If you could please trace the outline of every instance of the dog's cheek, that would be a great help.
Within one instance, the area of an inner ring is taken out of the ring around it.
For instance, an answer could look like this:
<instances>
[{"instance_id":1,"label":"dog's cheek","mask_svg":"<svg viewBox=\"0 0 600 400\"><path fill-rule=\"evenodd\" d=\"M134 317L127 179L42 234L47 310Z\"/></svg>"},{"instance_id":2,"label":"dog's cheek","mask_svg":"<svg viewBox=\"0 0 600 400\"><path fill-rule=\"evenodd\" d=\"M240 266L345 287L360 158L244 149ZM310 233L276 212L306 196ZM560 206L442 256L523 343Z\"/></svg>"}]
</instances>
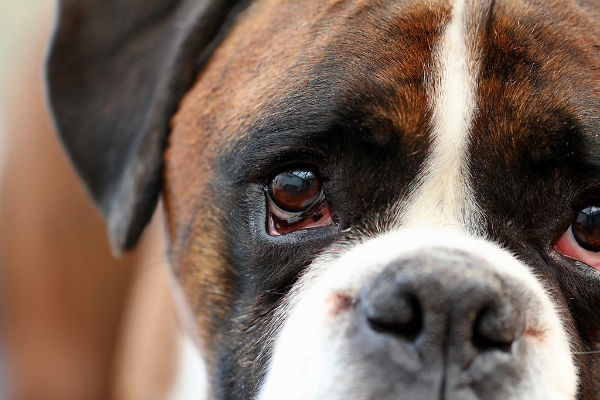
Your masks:
<instances>
[{"instance_id":1,"label":"dog's cheek","mask_svg":"<svg viewBox=\"0 0 600 400\"><path fill-rule=\"evenodd\" d=\"M203 347L210 347L211 341L216 340L214 329L220 321L225 320L230 299L233 272L223 256L223 243L221 226L213 208L211 199L197 204L193 210L174 208L174 192L171 186L166 182L165 187L165 207L170 228L169 233L171 238L169 252L169 258L175 277L176 283L184 294L185 303L192 317L193 326L187 327L192 330L192 335L198 335ZM204 355L210 358L209 354Z\"/></svg>"},{"instance_id":2,"label":"dog's cheek","mask_svg":"<svg viewBox=\"0 0 600 400\"><path fill-rule=\"evenodd\" d=\"M184 322L186 330L195 340L207 363L209 377L215 375L213 359L216 344L223 340L221 327L225 325L231 305L235 274L227 259L222 215L218 203L220 195L214 188L215 174L212 166L220 144L223 139L218 130L220 123L207 114L212 111L212 103L200 101L197 96L198 89L194 88L187 95L173 120L169 146L165 154L165 165L163 181L163 194L169 244L169 260L174 276L175 292L179 294L178 311Z\"/></svg>"}]
</instances>

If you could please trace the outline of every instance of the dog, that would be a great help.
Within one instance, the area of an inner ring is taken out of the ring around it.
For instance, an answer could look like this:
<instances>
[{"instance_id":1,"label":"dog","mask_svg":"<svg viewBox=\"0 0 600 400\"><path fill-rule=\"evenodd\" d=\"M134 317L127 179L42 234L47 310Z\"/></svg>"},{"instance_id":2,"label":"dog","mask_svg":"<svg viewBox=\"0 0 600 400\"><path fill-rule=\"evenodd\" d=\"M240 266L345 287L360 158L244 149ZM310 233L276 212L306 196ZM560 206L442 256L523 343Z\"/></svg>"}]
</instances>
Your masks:
<instances>
[{"instance_id":1,"label":"dog","mask_svg":"<svg viewBox=\"0 0 600 400\"><path fill-rule=\"evenodd\" d=\"M114 249L120 253L135 246L161 195L164 201L168 253L181 318L205 362L209 399L557 399L600 399L600 37L600 7L595 0L304 0L186 0L126 1L63 0L47 67L48 91L60 136L74 165L105 218Z\"/></svg>"}]
</instances>

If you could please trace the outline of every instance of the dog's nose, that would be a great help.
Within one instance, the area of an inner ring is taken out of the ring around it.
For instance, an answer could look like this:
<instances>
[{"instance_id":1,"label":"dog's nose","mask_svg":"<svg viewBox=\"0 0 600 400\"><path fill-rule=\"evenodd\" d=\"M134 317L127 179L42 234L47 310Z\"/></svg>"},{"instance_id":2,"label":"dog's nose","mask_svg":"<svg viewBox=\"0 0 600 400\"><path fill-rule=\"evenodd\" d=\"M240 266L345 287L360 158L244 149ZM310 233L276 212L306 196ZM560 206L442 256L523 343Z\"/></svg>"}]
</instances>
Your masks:
<instances>
[{"instance_id":1,"label":"dog's nose","mask_svg":"<svg viewBox=\"0 0 600 400\"><path fill-rule=\"evenodd\" d=\"M424 357L466 366L479 354L494 351L510 353L512 345L523 333L525 323L523 298L519 289L511 280L503 277L488 266L485 262L466 253L444 249L433 249L425 254L421 254L393 262L381 273L370 281L360 293L358 302L361 315L372 333L371 340L384 342L399 341L413 348Z\"/></svg>"}]
</instances>

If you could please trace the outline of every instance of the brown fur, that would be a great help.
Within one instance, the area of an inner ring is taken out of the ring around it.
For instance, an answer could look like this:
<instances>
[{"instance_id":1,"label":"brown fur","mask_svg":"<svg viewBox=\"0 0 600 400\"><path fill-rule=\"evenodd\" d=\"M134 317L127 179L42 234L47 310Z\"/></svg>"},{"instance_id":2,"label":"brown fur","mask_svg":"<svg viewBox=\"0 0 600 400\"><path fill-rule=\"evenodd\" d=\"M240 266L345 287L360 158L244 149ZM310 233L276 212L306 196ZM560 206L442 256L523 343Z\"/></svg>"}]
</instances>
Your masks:
<instances>
[{"instance_id":1,"label":"brown fur","mask_svg":"<svg viewBox=\"0 0 600 400\"><path fill-rule=\"evenodd\" d=\"M215 172L213 166L216 156L227 149L261 118L269 118L264 112L274 100L308 83L316 63L336 62L347 65L352 85L361 85L365 78L371 78L369 69L377 72L370 83L394 97L385 99L371 114L375 119L388 121L394 128L391 132L401 132L415 153L427 146L428 107L423 81L433 41L447 19L449 10L442 3L425 5L417 0L400 3L384 13L369 1L325 1L301 3L264 0L255 2L239 19L227 37L216 50L203 70L194 86L183 99L180 109L173 120L169 147L166 153L165 184L164 188L166 213L169 222L170 260L185 291L194 313L201 342L208 345L221 339L210 326L229 308L232 278L236 272L224 257L224 232L218 221L223 210L216 209L211 187ZM384 42L378 30L382 24L400 41ZM334 59L342 53L339 48L348 46L351 42L357 52L346 56L345 60ZM387 132L382 132L381 140L385 141Z\"/></svg>"},{"instance_id":2,"label":"brown fur","mask_svg":"<svg viewBox=\"0 0 600 400\"><path fill-rule=\"evenodd\" d=\"M395 6L381 7L386 1L327 1L299 2L262 0L255 2L243 13L225 39L216 50L183 101L173 121L165 169L165 207L168 220L171 261L196 318L196 326L207 357L211 357L211 344L221 340L214 323L225 317L233 301L229 296L237 271L226 258L226 233L220 223L224 211L217 207L213 184L219 180L214 165L219 154L226 152L255 125L282 110L272 105L290 93L310 87L311 79L320 73L340 73L330 78L344 81L350 98L354 92L381 90L383 100L369 103L370 126L393 127L379 132L378 140L386 143L390 132L400 132L403 141L416 153L426 151L429 139L429 108L424 83L430 67L432 46L448 18L449 8L444 2L394 1ZM555 110L581 118L591 127L599 126L594 116L585 114L598 105L599 59L598 13L569 3L508 1L483 3L467 16L470 45L477 49L476 57L479 67L477 95L480 108L476 111L471 148L474 160L475 180L491 168L487 150L494 147L508 165L522 156L522 149L539 149L540 160L548 156L547 149L564 145L564 140L539 133L539 127L556 126L563 122ZM396 32L395 41L381 32Z\"/></svg>"}]
</instances>

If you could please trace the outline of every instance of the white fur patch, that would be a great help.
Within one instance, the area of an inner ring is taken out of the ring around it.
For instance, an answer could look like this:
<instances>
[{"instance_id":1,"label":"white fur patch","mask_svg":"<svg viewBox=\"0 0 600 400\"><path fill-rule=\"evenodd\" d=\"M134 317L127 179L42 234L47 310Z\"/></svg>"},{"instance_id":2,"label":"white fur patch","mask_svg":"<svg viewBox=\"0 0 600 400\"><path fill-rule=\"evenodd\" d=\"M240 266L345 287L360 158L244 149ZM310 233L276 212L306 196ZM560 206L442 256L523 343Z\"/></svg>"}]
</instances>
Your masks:
<instances>
[{"instance_id":1,"label":"white fur patch","mask_svg":"<svg viewBox=\"0 0 600 400\"><path fill-rule=\"evenodd\" d=\"M457 0L453 6L451 18L433 52L433 73L426 81L428 96L432 113L431 129L432 133L432 147L422 174L417 178L418 186L408 200L407 206L401 207L404 211L400 216L400 223L404 226L424 226L461 225L471 228L481 226L478 222L479 212L474 202L466 163L469 132L476 106L475 94L477 69L473 56L469 52L467 42L465 0Z\"/></svg>"},{"instance_id":2,"label":"white fur patch","mask_svg":"<svg viewBox=\"0 0 600 400\"><path fill-rule=\"evenodd\" d=\"M426 251L432 246L461 250L487 261L498 274L527 288L532 301L539 307L537 317L528 328L540 334L524 335L516 348L516 358L522 365L523 377L522 384L513 388L506 400L575 400L577 378L566 334L551 300L541 285L525 266L508 252L485 240L471 238L454 229L427 231L410 230L392 232L354 247L340 255L334 251L319 258L290 294L289 301L280 311L280 318L285 321L274 350L273 357L259 399L263 400L288 399L338 399L368 396L360 389L366 386L361 365L353 365L346 357L353 350L348 345L347 332L353 317L352 312L331 316L328 305L332 293L342 293L354 297L360 289L394 260L403 255Z\"/></svg>"}]
</instances>

